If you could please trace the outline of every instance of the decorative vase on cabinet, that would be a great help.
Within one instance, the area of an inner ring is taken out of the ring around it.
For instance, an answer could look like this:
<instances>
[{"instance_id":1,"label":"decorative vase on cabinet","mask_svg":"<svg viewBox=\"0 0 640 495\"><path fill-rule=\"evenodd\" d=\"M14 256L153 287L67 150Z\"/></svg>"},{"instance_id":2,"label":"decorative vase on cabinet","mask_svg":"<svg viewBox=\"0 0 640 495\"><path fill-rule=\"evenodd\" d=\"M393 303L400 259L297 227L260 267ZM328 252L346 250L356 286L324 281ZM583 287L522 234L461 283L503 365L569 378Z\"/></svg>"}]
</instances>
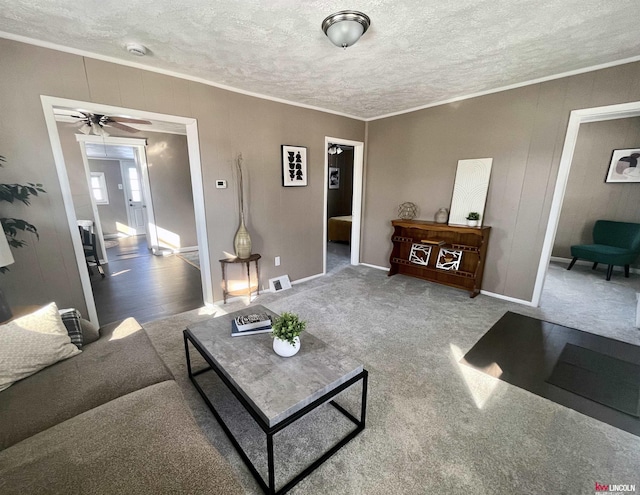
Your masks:
<instances>
[{"instance_id":1,"label":"decorative vase on cabinet","mask_svg":"<svg viewBox=\"0 0 640 495\"><path fill-rule=\"evenodd\" d=\"M248 259L251 255L251 251L252 245L250 236L248 231L245 226L244 221L244 215L242 215L240 225L235 235L234 240L234 247L236 256L241 259Z\"/></svg>"},{"instance_id":2,"label":"decorative vase on cabinet","mask_svg":"<svg viewBox=\"0 0 640 495\"><path fill-rule=\"evenodd\" d=\"M241 153L239 153L236 159L236 166L238 178L240 217L241 221L234 238L234 248L236 256L241 259L246 259L250 257L252 245L250 236L244 221L245 216L244 203L243 173L242 168L243 159Z\"/></svg>"},{"instance_id":3,"label":"decorative vase on cabinet","mask_svg":"<svg viewBox=\"0 0 640 495\"><path fill-rule=\"evenodd\" d=\"M449 212L447 208L441 208L436 212L435 217L435 222L441 224L446 224L448 220Z\"/></svg>"}]
</instances>

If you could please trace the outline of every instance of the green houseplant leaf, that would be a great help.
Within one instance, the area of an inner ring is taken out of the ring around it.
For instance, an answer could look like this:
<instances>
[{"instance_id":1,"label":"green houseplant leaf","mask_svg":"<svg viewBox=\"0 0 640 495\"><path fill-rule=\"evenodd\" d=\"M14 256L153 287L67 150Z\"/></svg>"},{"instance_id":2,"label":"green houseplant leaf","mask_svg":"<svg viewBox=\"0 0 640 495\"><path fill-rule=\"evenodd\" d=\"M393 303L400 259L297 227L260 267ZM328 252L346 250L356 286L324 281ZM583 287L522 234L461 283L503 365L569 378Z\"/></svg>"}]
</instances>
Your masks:
<instances>
[{"instance_id":1,"label":"green houseplant leaf","mask_svg":"<svg viewBox=\"0 0 640 495\"><path fill-rule=\"evenodd\" d=\"M306 322L302 320L295 314L287 312L283 312L282 315L277 318L273 325L272 331L271 335L280 339L288 342L293 346L295 343L294 339L304 331L306 327Z\"/></svg>"},{"instance_id":2,"label":"green houseplant leaf","mask_svg":"<svg viewBox=\"0 0 640 495\"><path fill-rule=\"evenodd\" d=\"M480 218L480 214L477 212L469 212L468 217L467 215L467 220L479 220Z\"/></svg>"},{"instance_id":3,"label":"green houseplant leaf","mask_svg":"<svg viewBox=\"0 0 640 495\"><path fill-rule=\"evenodd\" d=\"M29 207L31 196L36 197L41 193L46 193L42 184L38 183L17 184L0 184L0 201L4 201L10 203L22 203ZM39 235L36 227L32 224L22 219L10 218L0 218L0 222L2 226L9 245L14 248L19 248L27 245L25 240L18 238L19 233L28 232L34 234L39 240ZM4 156L0 156L0 167L4 166L6 160ZM0 268L0 274L9 271L7 267Z\"/></svg>"}]
</instances>

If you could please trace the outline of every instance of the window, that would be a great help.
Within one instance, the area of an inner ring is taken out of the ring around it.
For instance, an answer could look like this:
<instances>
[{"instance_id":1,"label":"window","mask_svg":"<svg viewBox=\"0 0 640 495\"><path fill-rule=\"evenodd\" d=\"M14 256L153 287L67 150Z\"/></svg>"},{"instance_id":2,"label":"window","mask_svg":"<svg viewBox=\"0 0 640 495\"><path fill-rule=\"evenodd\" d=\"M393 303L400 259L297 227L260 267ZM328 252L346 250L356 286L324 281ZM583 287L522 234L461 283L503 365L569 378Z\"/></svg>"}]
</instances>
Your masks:
<instances>
[{"instance_id":1,"label":"window","mask_svg":"<svg viewBox=\"0 0 640 495\"><path fill-rule=\"evenodd\" d=\"M106 185L105 176L103 172L91 172L91 188L93 196L95 200L97 205L104 205L109 204L107 189Z\"/></svg>"},{"instance_id":2,"label":"window","mask_svg":"<svg viewBox=\"0 0 640 495\"><path fill-rule=\"evenodd\" d=\"M131 193L131 200L134 202L141 202L142 200L141 187L136 167L130 167L128 170L130 191Z\"/></svg>"}]
</instances>

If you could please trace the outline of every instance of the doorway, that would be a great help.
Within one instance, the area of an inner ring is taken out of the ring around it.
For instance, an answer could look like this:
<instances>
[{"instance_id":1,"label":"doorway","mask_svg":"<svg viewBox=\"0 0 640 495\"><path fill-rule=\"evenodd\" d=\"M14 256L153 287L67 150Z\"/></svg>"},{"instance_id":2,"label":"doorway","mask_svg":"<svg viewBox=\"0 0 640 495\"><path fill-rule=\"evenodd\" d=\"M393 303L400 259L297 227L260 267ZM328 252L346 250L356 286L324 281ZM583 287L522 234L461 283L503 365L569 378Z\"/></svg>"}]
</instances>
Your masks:
<instances>
[{"instance_id":1,"label":"doorway","mask_svg":"<svg viewBox=\"0 0 640 495\"><path fill-rule=\"evenodd\" d=\"M74 205L74 199L66 166L56 120L56 109L78 109L103 115L117 115L146 120L183 128L186 135L188 159L191 182L190 186L193 199L195 223L198 250L199 277L201 281L202 299L205 304L213 304L213 295L205 218L203 185L198 141L197 122L193 119L73 100L45 96L41 96L44 113L62 193L68 224L86 304L87 315L94 324L99 325L98 317L89 274L86 267L83 249L77 232L78 226L78 218ZM148 229L156 223L148 211L146 224ZM140 170L140 181L144 189L148 176L145 176L144 170ZM162 232L163 238L168 242L173 242L172 232ZM153 238L153 229L149 229ZM75 181L77 177L70 177Z\"/></svg>"},{"instance_id":2,"label":"doorway","mask_svg":"<svg viewBox=\"0 0 640 495\"><path fill-rule=\"evenodd\" d=\"M327 222L327 254L326 269L328 273L333 273L350 264L351 258L351 237L352 217L354 157L354 147L335 143L329 143L328 152Z\"/></svg>"},{"instance_id":3,"label":"doorway","mask_svg":"<svg viewBox=\"0 0 640 495\"><path fill-rule=\"evenodd\" d=\"M85 173L94 218L82 218L83 225L89 224L96 231L96 241L104 254L101 261L105 277L97 277L93 268L89 270L96 309L101 322L109 323L132 315L142 323L149 320L201 307L203 303L201 282L198 265L171 255L199 249L195 241L195 226L186 138L178 129L175 134L146 129L143 138L135 138L76 134L77 130L74 123L59 122L58 130L62 140L69 175ZM79 217L85 210L77 205L86 193L80 180L71 184L76 212ZM77 156L70 144L70 136L75 136L82 156L82 167L76 166ZM152 200L155 194L158 205L156 209ZM180 212L170 216L168 210ZM167 203L171 207L162 209Z\"/></svg>"},{"instance_id":4,"label":"doorway","mask_svg":"<svg viewBox=\"0 0 640 495\"><path fill-rule=\"evenodd\" d=\"M569 177L578 139L578 135L582 124L634 117L640 116L640 102L632 102L623 104L577 110L571 112L563 149L548 222L532 300L532 306L536 307L540 305L543 290L550 263L552 252L556 237Z\"/></svg>"},{"instance_id":5,"label":"doorway","mask_svg":"<svg viewBox=\"0 0 640 495\"><path fill-rule=\"evenodd\" d=\"M152 249L157 246L157 235L154 228L155 220L149 177L146 149L147 139L73 134L80 148L83 167L89 186L91 209L91 217L86 222L93 222L102 263L109 263L108 253L105 248L106 240L118 237L141 235L146 236L146 243ZM84 210L76 204L83 201L80 195L74 193L74 207L77 216L83 215ZM70 131L63 120L58 129L64 141L68 141L67 135ZM77 186L72 185L72 193L77 192ZM69 144L63 146L69 154ZM71 173L80 173L77 167ZM66 167L70 166L69 159Z\"/></svg>"},{"instance_id":6,"label":"doorway","mask_svg":"<svg viewBox=\"0 0 640 495\"><path fill-rule=\"evenodd\" d=\"M149 200L143 201L141 181L139 170L135 161L120 161L121 175L121 179L125 196L125 201L127 217L127 227L130 235L146 235L146 230L145 228L148 224L146 210L147 204L152 205Z\"/></svg>"},{"instance_id":7,"label":"doorway","mask_svg":"<svg viewBox=\"0 0 640 495\"><path fill-rule=\"evenodd\" d=\"M325 144L324 219L323 252L323 274L339 269L347 265L358 265L360 258L360 249L364 154L364 143L340 138L325 137Z\"/></svg>"}]
</instances>

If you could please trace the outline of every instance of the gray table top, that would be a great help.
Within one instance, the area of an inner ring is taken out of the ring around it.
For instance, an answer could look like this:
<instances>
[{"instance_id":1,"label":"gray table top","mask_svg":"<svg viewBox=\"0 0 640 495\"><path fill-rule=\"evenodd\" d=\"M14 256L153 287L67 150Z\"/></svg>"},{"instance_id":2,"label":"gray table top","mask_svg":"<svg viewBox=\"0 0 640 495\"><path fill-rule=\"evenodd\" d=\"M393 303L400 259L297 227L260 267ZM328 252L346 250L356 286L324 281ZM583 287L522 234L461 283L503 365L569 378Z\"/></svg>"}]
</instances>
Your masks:
<instances>
[{"instance_id":1,"label":"gray table top","mask_svg":"<svg viewBox=\"0 0 640 495\"><path fill-rule=\"evenodd\" d=\"M259 304L243 310L203 321L188 327L189 332L201 345L211 359L264 420L269 427L273 427L314 401L362 372L362 364L340 352L306 331L300 336L301 350L294 356L286 358L278 356L273 350L271 333L231 337L231 322L237 315L261 312L276 314Z\"/></svg>"}]
</instances>

